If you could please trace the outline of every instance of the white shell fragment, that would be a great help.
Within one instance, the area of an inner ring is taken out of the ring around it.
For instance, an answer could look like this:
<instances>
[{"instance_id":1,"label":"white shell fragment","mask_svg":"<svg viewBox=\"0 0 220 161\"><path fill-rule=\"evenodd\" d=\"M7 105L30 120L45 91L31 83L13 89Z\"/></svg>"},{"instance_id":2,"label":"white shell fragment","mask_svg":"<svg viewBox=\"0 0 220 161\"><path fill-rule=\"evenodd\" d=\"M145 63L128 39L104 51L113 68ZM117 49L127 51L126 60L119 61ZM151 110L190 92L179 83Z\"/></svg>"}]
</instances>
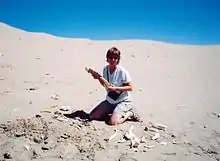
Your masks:
<instances>
[{"instance_id":1,"label":"white shell fragment","mask_svg":"<svg viewBox=\"0 0 220 161\"><path fill-rule=\"evenodd\" d=\"M55 118L59 121L63 122L67 122L69 120L67 118L59 117Z\"/></svg>"},{"instance_id":2,"label":"white shell fragment","mask_svg":"<svg viewBox=\"0 0 220 161\"><path fill-rule=\"evenodd\" d=\"M137 148L133 148L134 152L138 152L138 149Z\"/></svg>"},{"instance_id":3,"label":"white shell fragment","mask_svg":"<svg viewBox=\"0 0 220 161\"><path fill-rule=\"evenodd\" d=\"M167 126L162 124L156 123L154 123L150 122L150 123L152 127L157 129L160 130L166 131L167 130Z\"/></svg>"},{"instance_id":4,"label":"white shell fragment","mask_svg":"<svg viewBox=\"0 0 220 161\"><path fill-rule=\"evenodd\" d=\"M51 117L59 121L63 122L67 122L68 120L68 119L58 115L55 115Z\"/></svg>"},{"instance_id":5,"label":"white shell fragment","mask_svg":"<svg viewBox=\"0 0 220 161\"><path fill-rule=\"evenodd\" d=\"M147 125L144 130L146 131L155 132L159 132L159 130L155 128L151 127L147 127Z\"/></svg>"},{"instance_id":6,"label":"white shell fragment","mask_svg":"<svg viewBox=\"0 0 220 161\"><path fill-rule=\"evenodd\" d=\"M160 131L157 129L153 128L149 128L149 131L158 133Z\"/></svg>"},{"instance_id":7,"label":"white shell fragment","mask_svg":"<svg viewBox=\"0 0 220 161\"><path fill-rule=\"evenodd\" d=\"M167 143L168 142L160 142L160 145L165 145L166 147Z\"/></svg>"},{"instance_id":8,"label":"white shell fragment","mask_svg":"<svg viewBox=\"0 0 220 161\"><path fill-rule=\"evenodd\" d=\"M60 99L59 98L59 96L57 94L53 94L53 96L52 94L50 98L56 100Z\"/></svg>"},{"instance_id":9,"label":"white shell fragment","mask_svg":"<svg viewBox=\"0 0 220 161\"><path fill-rule=\"evenodd\" d=\"M71 108L68 106L61 106L60 109L62 111L70 111Z\"/></svg>"},{"instance_id":10,"label":"white shell fragment","mask_svg":"<svg viewBox=\"0 0 220 161\"><path fill-rule=\"evenodd\" d=\"M128 130L125 134L125 137L130 140L131 144L129 145L133 148L135 148L139 146L140 144L140 140L133 132L133 127L131 124L129 131Z\"/></svg>"},{"instance_id":11,"label":"white shell fragment","mask_svg":"<svg viewBox=\"0 0 220 161\"><path fill-rule=\"evenodd\" d=\"M126 142L126 139L125 138L121 138L118 142L118 143L122 143Z\"/></svg>"},{"instance_id":12,"label":"white shell fragment","mask_svg":"<svg viewBox=\"0 0 220 161\"><path fill-rule=\"evenodd\" d=\"M173 145L174 144L178 144L179 143L175 140L172 140Z\"/></svg>"},{"instance_id":13,"label":"white shell fragment","mask_svg":"<svg viewBox=\"0 0 220 161\"><path fill-rule=\"evenodd\" d=\"M140 139L140 143L146 143L146 140L144 136L143 135Z\"/></svg>"},{"instance_id":14,"label":"white shell fragment","mask_svg":"<svg viewBox=\"0 0 220 161\"><path fill-rule=\"evenodd\" d=\"M161 136L160 135L159 133L155 133L155 135L150 139L155 140L157 139Z\"/></svg>"},{"instance_id":15,"label":"white shell fragment","mask_svg":"<svg viewBox=\"0 0 220 161\"><path fill-rule=\"evenodd\" d=\"M31 150L30 149L30 146L28 145L24 145L24 149L27 151Z\"/></svg>"},{"instance_id":16,"label":"white shell fragment","mask_svg":"<svg viewBox=\"0 0 220 161\"><path fill-rule=\"evenodd\" d=\"M148 148L149 149L154 147L156 145L144 145L144 148Z\"/></svg>"},{"instance_id":17,"label":"white shell fragment","mask_svg":"<svg viewBox=\"0 0 220 161\"><path fill-rule=\"evenodd\" d=\"M114 131L114 132L115 133L108 138L104 140L109 141L111 140L118 135L118 130L116 128Z\"/></svg>"},{"instance_id":18,"label":"white shell fragment","mask_svg":"<svg viewBox=\"0 0 220 161\"><path fill-rule=\"evenodd\" d=\"M76 125L74 126L79 130L81 130L80 126Z\"/></svg>"}]
</instances>

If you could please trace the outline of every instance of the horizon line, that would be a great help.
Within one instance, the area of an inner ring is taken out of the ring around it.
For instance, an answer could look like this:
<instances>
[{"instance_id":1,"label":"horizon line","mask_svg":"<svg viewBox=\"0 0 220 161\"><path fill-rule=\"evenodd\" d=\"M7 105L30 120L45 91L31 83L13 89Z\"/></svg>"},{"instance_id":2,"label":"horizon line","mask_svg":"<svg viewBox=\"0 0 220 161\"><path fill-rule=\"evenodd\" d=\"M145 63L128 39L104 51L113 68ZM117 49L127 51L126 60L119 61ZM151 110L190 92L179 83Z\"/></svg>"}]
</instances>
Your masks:
<instances>
[{"instance_id":1,"label":"horizon line","mask_svg":"<svg viewBox=\"0 0 220 161\"><path fill-rule=\"evenodd\" d=\"M151 41L157 43L163 43L176 45L180 45L195 46L219 46L220 44L220 43L207 43L203 44L195 43L181 43L170 41L165 41L156 39L152 39L136 38L123 38L111 39L107 39L101 38L103 39L97 39L85 37L80 37L64 36L57 34L50 33L41 31L32 31L20 28L17 27L7 23L0 21L0 24L4 24L3 25L13 29L15 29L26 32L38 34L43 34L56 37L58 38L71 39L80 39L92 41Z\"/></svg>"}]
</instances>

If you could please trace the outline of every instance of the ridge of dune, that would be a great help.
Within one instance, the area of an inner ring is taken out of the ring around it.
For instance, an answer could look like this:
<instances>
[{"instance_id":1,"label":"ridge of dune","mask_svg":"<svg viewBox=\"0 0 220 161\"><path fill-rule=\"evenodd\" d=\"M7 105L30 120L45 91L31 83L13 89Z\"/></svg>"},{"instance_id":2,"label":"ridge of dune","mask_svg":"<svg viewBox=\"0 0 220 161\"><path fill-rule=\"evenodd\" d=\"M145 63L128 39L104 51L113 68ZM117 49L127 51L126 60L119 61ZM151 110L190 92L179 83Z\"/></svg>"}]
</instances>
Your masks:
<instances>
[{"instance_id":1,"label":"ridge of dune","mask_svg":"<svg viewBox=\"0 0 220 161\"><path fill-rule=\"evenodd\" d=\"M51 37L59 39L66 39L80 41L85 41L102 42L108 42L115 43L113 42L122 43L141 43L146 44L146 43L155 45L158 44L165 45L169 45L182 46L182 45L191 47L196 46L206 46L219 47L220 45L198 45L180 44L171 43L160 41L151 40L141 39L132 39L114 40L94 40L86 38L72 38L57 36L48 33L40 32L32 32L20 29L4 23L2 22L0 22L0 32L3 32L0 34L7 33L11 33L16 34L16 35L20 33L21 34L26 34L26 33L30 35L36 35L44 37Z\"/></svg>"}]
</instances>

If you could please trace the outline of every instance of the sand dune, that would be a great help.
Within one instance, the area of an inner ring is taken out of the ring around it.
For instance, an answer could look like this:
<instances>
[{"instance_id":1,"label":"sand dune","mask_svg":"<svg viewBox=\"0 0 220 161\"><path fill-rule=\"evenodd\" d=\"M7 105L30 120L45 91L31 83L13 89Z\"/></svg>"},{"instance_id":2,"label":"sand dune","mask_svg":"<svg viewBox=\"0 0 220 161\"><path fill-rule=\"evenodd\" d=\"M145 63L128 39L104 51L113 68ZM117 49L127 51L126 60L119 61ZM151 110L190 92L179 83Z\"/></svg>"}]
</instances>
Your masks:
<instances>
[{"instance_id":1,"label":"sand dune","mask_svg":"<svg viewBox=\"0 0 220 161\"><path fill-rule=\"evenodd\" d=\"M162 135L168 141L168 146L159 146L146 152L134 152L114 142L112 145L107 144L104 151L94 155L92 159L99 160L114 160L112 159L125 160L166 160L220 160L220 128L219 124L220 118L220 71L220 45L209 45L205 46L173 44L162 42L139 40L103 41L98 41L86 39L74 39L58 37L43 33L33 33L14 28L0 22L0 106L1 112L0 119L0 123L4 124L8 121L16 121L16 118L29 118L34 116L44 110L56 110L61 106L66 105L74 109L81 109L88 112L105 97L105 90L83 70L85 66L89 66L101 72L103 67L106 63L105 56L107 49L113 46L118 47L122 53L121 65L125 67L129 70L133 80L134 89L133 94L133 104L137 109L145 123L149 121L158 122L168 126L169 132ZM114 127L109 127L103 122L94 122L92 124L101 131L105 129L112 132ZM8 140L3 129L0 141L1 145L0 160L3 156L3 144ZM127 122L123 125L118 126L125 131L132 123L138 130L144 129L142 125L137 125L134 123ZM182 143L178 145L174 145L169 137L170 133L175 133L177 140ZM107 152L111 146L120 146L111 152ZM166 155L161 153L169 151L176 155ZM51 95L58 95L58 100L51 99ZM92 131L90 126L87 131ZM64 129L69 129L65 125ZM139 134L144 134L147 132L143 132ZM48 159L52 159L48 157L44 155ZM36 158L40 160L43 158Z\"/></svg>"}]
</instances>

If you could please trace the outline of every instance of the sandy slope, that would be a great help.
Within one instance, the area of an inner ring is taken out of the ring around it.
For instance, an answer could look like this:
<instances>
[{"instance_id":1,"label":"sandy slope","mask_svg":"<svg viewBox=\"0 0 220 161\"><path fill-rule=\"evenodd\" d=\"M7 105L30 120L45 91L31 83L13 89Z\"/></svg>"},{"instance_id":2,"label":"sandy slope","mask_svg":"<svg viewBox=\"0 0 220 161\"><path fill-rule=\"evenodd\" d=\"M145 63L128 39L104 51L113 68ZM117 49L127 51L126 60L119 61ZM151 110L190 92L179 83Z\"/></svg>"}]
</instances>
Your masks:
<instances>
[{"instance_id":1,"label":"sandy slope","mask_svg":"<svg viewBox=\"0 0 220 161\"><path fill-rule=\"evenodd\" d=\"M0 107L1 111L0 119L0 123L9 128L12 123L19 123L15 118L32 118L31 121L36 122L34 115L39 113L43 110L48 110L52 112L48 114L41 114L43 119L54 121L51 117L54 111L58 110L60 106L67 105L74 109L81 109L88 112L105 97L104 89L84 71L85 65L89 66L102 72L102 68L106 63L105 58L105 54L108 48L115 46L121 50L122 54L121 65L125 67L130 71L134 83L133 99L134 105L140 113L143 120L147 124L149 120L156 122L162 123L168 126L168 132L161 132L162 140L155 141L146 140L153 143L157 146L146 152L134 152L123 144L118 145L115 140L110 143L103 142L103 139L112 133L114 127L109 127L103 122L93 122L89 127L82 125L85 130L85 135L87 132L95 134L88 136L94 140L99 139L98 143L102 144L105 148L99 152L91 152L94 157L89 159L102 160L133 160L167 160L220 160L220 128L219 124L220 118L220 71L220 46L209 46L177 45L151 41L132 40L120 41L93 41L85 39L73 39L61 38L41 33L32 33L16 29L1 23L0 24ZM43 143L38 144L26 140L33 140L32 136L11 138L7 136L14 136L13 132L9 133L2 128L1 133L1 146L0 159L2 159L6 149L10 152L10 146L20 142L34 147L34 146L41 147ZM147 136L149 133L144 131L144 125L140 125L136 123L128 122L117 127L123 131L128 130L130 124L133 124L138 131L139 128L139 136ZM44 153L40 151L36 159L41 160L45 158L54 160L63 158L67 160L63 155L61 158L55 156L56 151L54 151ZM71 119L66 123L69 126L63 126L64 133L68 133L73 128L67 123L72 123ZM68 150L74 149L76 142L72 141L68 142ZM172 144L172 135L174 132L179 144ZM169 144L166 146L162 146L158 143L164 139ZM104 134L100 136L92 128L93 126ZM58 138L59 133L50 134L51 138ZM28 154L23 155L23 159L29 160L31 156ZM58 95L58 100L51 99L51 95ZM51 128L55 128L57 123L50 123ZM172 155L163 154L163 152L176 153ZM6 142L10 142L8 148L2 148L7 145ZM15 154L12 159L16 160ZM84 156L78 159L85 159ZM11 124L6 124L10 120ZM70 156L70 160L74 156Z\"/></svg>"}]
</instances>

